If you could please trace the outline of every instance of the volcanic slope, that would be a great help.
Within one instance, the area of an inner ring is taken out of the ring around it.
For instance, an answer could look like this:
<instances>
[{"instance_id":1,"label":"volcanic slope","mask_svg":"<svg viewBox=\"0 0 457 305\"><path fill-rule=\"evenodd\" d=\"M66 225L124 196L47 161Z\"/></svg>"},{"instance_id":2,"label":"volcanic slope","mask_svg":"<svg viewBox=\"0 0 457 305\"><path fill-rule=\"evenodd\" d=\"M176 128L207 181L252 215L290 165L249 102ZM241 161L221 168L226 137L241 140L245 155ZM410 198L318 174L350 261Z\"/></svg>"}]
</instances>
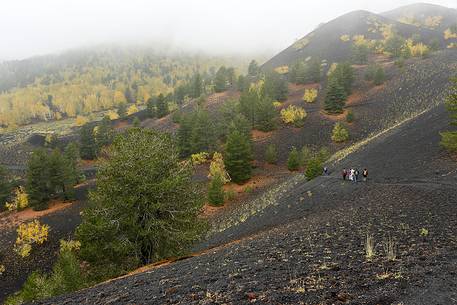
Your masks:
<instances>
[{"instance_id":1,"label":"volcanic slope","mask_svg":"<svg viewBox=\"0 0 457 305\"><path fill-rule=\"evenodd\" d=\"M142 273L111 281L79 292L49 300L42 304L133 304L246 304L256 300L260 304L399 304L453 304L457 299L457 239L457 195L455 191L457 184L457 161L439 147L439 131L449 128L448 116L443 106L439 105L389 131L377 136L344 159L331 163L333 174L307 182L294 182L283 197L247 220L214 236L212 244L226 244L171 264L151 268ZM343 167L367 167L370 171L370 181L356 184L342 181L338 171ZM374 256L367 260L364 248L367 235L373 238Z\"/></svg>"},{"instance_id":2,"label":"volcanic slope","mask_svg":"<svg viewBox=\"0 0 457 305\"><path fill-rule=\"evenodd\" d=\"M403 23L363 10L350 12L322 25L281 52L272 58L263 65L263 69L273 69L278 67L291 65L298 60L305 60L308 58L318 58L321 60L325 60L329 63L347 60L351 57L352 53L351 49L352 45L351 40L355 35L363 35L366 39L373 40L384 40L383 32L390 26L403 37L408 38L412 37L414 34L418 34L424 43L429 44L436 38L443 48L445 44L443 33L430 29ZM344 35L348 38L343 39Z\"/></svg>"},{"instance_id":3,"label":"volcanic slope","mask_svg":"<svg viewBox=\"0 0 457 305\"><path fill-rule=\"evenodd\" d=\"M453 25L457 24L457 9L449 8L433 4L423 3L414 4L403 6L390 11L385 12L380 15L403 23L407 23L423 27L426 27L440 31L441 33Z\"/></svg>"}]
</instances>

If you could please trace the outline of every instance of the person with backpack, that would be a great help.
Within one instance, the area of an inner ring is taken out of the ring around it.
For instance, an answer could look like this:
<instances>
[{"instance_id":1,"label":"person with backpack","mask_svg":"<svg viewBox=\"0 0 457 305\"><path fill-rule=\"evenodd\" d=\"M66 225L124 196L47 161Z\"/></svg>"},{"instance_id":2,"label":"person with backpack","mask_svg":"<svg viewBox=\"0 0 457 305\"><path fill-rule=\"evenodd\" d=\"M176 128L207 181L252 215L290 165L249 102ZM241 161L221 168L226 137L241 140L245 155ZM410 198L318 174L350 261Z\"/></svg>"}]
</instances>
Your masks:
<instances>
[{"instance_id":1,"label":"person with backpack","mask_svg":"<svg viewBox=\"0 0 457 305\"><path fill-rule=\"evenodd\" d=\"M354 172L355 178L355 182L358 182L359 178L359 174L360 174L358 169L355 169L355 174Z\"/></svg>"},{"instance_id":2,"label":"person with backpack","mask_svg":"<svg viewBox=\"0 0 457 305\"><path fill-rule=\"evenodd\" d=\"M366 182L368 178L368 170L366 168L363 170L363 174L362 172L364 182Z\"/></svg>"},{"instance_id":3,"label":"person with backpack","mask_svg":"<svg viewBox=\"0 0 457 305\"><path fill-rule=\"evenodd\" d=\"M323 173L324 175L328 175L328 168L326 167L323 168Z\"/></svg>"},{"instance_id":4,"label":"person with backpack","mask_svg":"<svg viewBox=\"0 0 457 305\"><path fill-rule=\"evenodd\" d=\"M342 172L343 181L344 180L346 180L348 173L348 172L345 167Z\"/></svg>"}]
</instances>

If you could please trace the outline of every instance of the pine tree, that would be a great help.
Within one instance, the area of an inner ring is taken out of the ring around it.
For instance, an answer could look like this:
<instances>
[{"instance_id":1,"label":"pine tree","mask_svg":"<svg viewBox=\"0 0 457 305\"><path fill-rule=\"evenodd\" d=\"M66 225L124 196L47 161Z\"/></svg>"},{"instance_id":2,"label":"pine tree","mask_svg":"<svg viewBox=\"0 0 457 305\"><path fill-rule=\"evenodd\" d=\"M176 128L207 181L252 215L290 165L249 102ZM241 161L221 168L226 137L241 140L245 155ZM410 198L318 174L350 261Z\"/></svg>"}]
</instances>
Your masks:
<instances>
[{"instance_id":1,"label":"pine tree","mask_svg":"<svg viewBox=\"0 0 457 305\"><path fill-rule=\"evenodd\" d=\"M214 205L218 206L223 204L224 202L224 198L223 181L220 175L216 175L211 179L208 190L208 201L213 205Z\"/></svg>"},{"instance_id":2,"label":"pine tree","mask_svg":"<svg viewBox=\"0 0 457 305\"><path fill-rule=\"evenodd\" d=\"M230 123L228 130L228 134L234 131L238 131L243 135L251 142L251 127L249 122L244 115L240 114L237 114Z\"/></svg>"},{"instance_id":3,"label":"pine tree","mask_svg":"<svg viewBox=\"0 0 457 305\"><path fill-rule=\"evenodd\" d=\"M150 97L147 101L146 105L148 114L149 117L152 118L156 117L157 113L156 106L156 100L152 97Z\"/></svg>"},{"instance_id":4,"label":"pine tree","mask_svg":"<svg viewBox=\"0 0 457 305\"><path fill-rule=\"evenodd\" d=\"M249 65L248 68L248 75L252 77L257 77L260 71L260 67L259 69L257 62L254 60L252 60Z\"/></svg>"},{"instance_id":5,"label":"pine tree","mask_svg":"<svg viewBox=\"0 0 457 305\"><path fill-rule=\"evenodd\" d=\"M91 125L90 124L86 124L84 125L83 125L80 131L80 155L82 159L87 160L92 160L96 158L97 151L97 147L95 139L93 133L93 129Z\"/></svg>"},{"instance_id":6,"label":"pine tree","mask_svg":"<svg viewBox=\"0 0 457 305\"><path fill-rule=\"evenodd\" d=\"M137 128L140 127L141 123L141 122L138 117L135 117L133 121L133 127Z\"/></svg>"},{"instance_id":7,"label":"pine tree","mask_svg":"<svg viewBox=\"0 0 457 305\"><path fill-rule=\"evenodd\" d=\"M76 184L80 182L80 178L82 174L78 167L79 167L80 158L78 145L75 143L69 143L66 147L64 153L64 158L66 159L68 174L75 182L75 184Z\"/></svg>"},{"instance_id":8,"label":"pine tree","mask_svg":"<svg viewBox=\"0 0 457 305\"><path fill-rule=\"evenodd\" d=\"M446 100L446 107L450 115L451 121L450 125L457 126L457 77L452 79L453 85L451 89L451 93L449 95ZM441 142L440 144L448 150L452 152L457 151L457 131L447 131L441 133Z\"/></svg>"},{"instance_id":9,"label":"pine tree","mask_svg":"<svg viewBox=\"0 0 457 305\"><path fill-rule=\"evenodd\" d=\"M121 120L125 119L127 116L127 105L124 103L120 103L118 107L117 112L118 115Z\"/></svg>"},{"instance_id":10,"label":"pine tree","mask_svg":"<svg viewBox=\"0 0 457 305\"><path fill-rule=\"evenodd\" d=\"M225 156L224 160L226 168L233 182L238 183L242 183L250 179L252 171L250 162L252 159L251 145L249 139L239 131L235 130L230 133L227 140L225 151Z\"/></svg>"},{"instance_id":11,"label":"pine tree","mask_svg":"<svg viewBox=\"0 0 457 305\"><path fill-rule=\"evenodd\" d=\"M105 116L97 126L96 129L95 136L95 140L97 148L97 152L99 152L103 147L108 146L112 142L114 135L114 131L112 126L109 117Z\"/></svg>"},{"instance_id":12,"label":"pine tree","mask_svg":"<svg viewBox=\"0 0 457 305\"><path fill-rule=\"evenodd\" d=\"M198 185L192 178L192 167L190 163L181 162L178 152L170 135L151 130L133 128L116 138L109 151L107 161L99 167L97 175L97 188L89 194L89 206L84 211L81 225L77 228L76 237L81 243L80 255L82 259L99 268L111 268L115 266L122 271L167 257L183 255L204 231L205 225L199 217L203 202Z\"/></svg>"},{"instance_id":13,"label":"pine tree","mask_svg":"<svg viewBox=\"0 0 457 305\"><path fill-rule=\"evenodd\" d=\"M299 169L300 165L300 157L298 152L296 148L294 147L293 147L289 154L287 164L289 170L291 171L295 171Z\"/></svg>"},{"instance_id":14,"label":"pine tree","mask_svg":"<svg viewBox=\"0 0 457 305\"><path fill-rule=\"evenodd\" d=\"M271 99L267 96L265 97L260 97L260 99L257 103L256 116L256 123L255 125L256 129L263 131L272 131L275 127L275 120L277 116L277 112L275 108Z\"/></svg>"},{"instance_id":15,"label":"pine tree","mask_svg":"<svg viewBox=\"0 0 457 305\"><path fill-rule=\"evenodd\" d=\"M322 171L322 165L318 158L313 158L308 162L307 167L305 173L305 175L308 181L313 179L321 175Z\"/></svg>"},{"instance_id":16,"label":"pine tree","mask_svg":"<svg viewBox=\"0 0 457 305\"><path fill-rule=\"evenodd\" d=\"M192 152L192 145L191 141L193 122L192 117L189 115L184 115L181 120L178 131L177 135L179 152L180 152L180 156L183 158L190 156Z\"/></svg>"},{"instance_id":17,"label":"pine tree","mask_svg":"<svg viewBox=\"0 0 457 305\"><path fill-rule=\"evenodd\" d=\"M4 167L0 165L0 206L4 206L3 205L8 199L10 195L11 191L11 186L8 178L8 174L5 168Z\"/></svg>"},{"instance_id":18,"label":"pine tree","mask_svg":"<svg viewBox=\"0 0 457 305\"><path fill-rule=\"evenodd\" d=\"M266 149L265 154L265 160L270 164L275 164L277 163L278 155L276 147L274 144L269 144Z\"/></svg>"},{"instance_id":19,"label":"pine tree","mask_svg":"<svg viewBox=\"0 0 457 305\"><path fill-rule=\"evenodd\" d=\"M190 96L193 98L197 98L201 96L203 92L203 82L201 76L199 72L197 72L193 77L191 87L191 91Z\"/></svg>"},{"instance_id":20,"label":"pine tree","mask_svg":"<svg viewBox=\"0 0 457 305\"><path fill-rule=\"evenodd\" d=\"M169 113L168 103L166 99L163 94L159 94L159 95L157 98L156 113L158 118L161 118L165 116Z\"/></svg>"},{"instance_id":21,"label":"pine tree","mask_svg":"<svg viewBox=\"0 0 457 305\"><path fill-rule=\"evenodd\" d=\"M214 128L212 128L212 123L209 117L208 112L199 110L194 114L192 131L191 136L192 152L195 153L206 151L210 151L214 145Z\"/></svg>"},{"instance_id":22,"label":"pine tree","mask_svg":"<svg viewBox=\"0 0 457 305\"><path fill-rule=\"evenodd\" d=\"M320 82L321 76L321 61L318 59L312 59L308 64L306 74L306 78L305 76L306 81L314 82L315 83Z\"/></svg>"},{"instance_id":23,"label":"pine tree","mask_svg":"<svg viewBox=\"0 0 457 305\"><path fill-rule=\"evenodd\" d=\"M330 77L328 82L324 108L326 112L331 113L343 113L344 102L347 97L344 88L338 81L337 77Z\"/></svg>"},{"instance_id":24,"label":"pine tree","mask_svg":"<svg viewBox=\"0 0 457 305\"><path fill-rule=\"evenodd\" d=\"M50 189L51 184L49 180L49 164L46 150L40 149L33 152L28 162L26 178L27 178L26 188L29 196L29 203L31 207L35 210L42 210L47 209L50 196L52 190Z\"/></svg>"},{"instance_id":25,"label":"pine tree","mask_svg":"<svg viewBox=\"0 0 457 305\"><path fill-rule=\"evenodd\" d=\"M221 66L218 70L215 77L214 82L214 88L215 92L222 92L226 90L227 84L227 79L226 75L227 73L227 69L223 66Z\"/></svg>"},{"instance_id":26,"label":"pine tree","mask_svg":"<svg viewBox=\"0 0 457 305\"><path fill-rule=\"evenodd\" d=\"M385 79L385 75L384 70L382 67L378 67L375 72L373 80L375 85L377 86L383 84Z\"/></svg>"}]
</instances>

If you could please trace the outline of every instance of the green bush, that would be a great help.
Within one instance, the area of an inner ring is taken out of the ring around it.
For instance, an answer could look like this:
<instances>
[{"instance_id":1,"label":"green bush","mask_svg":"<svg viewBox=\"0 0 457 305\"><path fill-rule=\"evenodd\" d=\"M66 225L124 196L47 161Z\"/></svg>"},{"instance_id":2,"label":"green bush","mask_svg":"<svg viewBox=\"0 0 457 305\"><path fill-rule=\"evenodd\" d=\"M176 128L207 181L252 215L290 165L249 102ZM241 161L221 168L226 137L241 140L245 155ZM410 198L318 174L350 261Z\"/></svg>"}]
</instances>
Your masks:
<instances>
[{"instance_id":1,"label":"green bush","mask_svg":"<svg viewBox=\"0 0 457 305\"><path fill-rule=\"evenodd\" d=\"M300 165L300 157L298 152L296 148L294 147L293 147L289 154L288 160L287 163L288 169L291 171L295 171L299 169Z\"/></svg>"},{"instance_id":2,"label":"green bush","mask_svg":"<svg viewBox=\"0 0 457 305\"><path fill-rule=\"evenodd\" d=\"M306 146L303 146L301 150L301 154L300 163L302 166L306 166L309 161L310 160L314 157L314 153L312 149Z\"/></svg>"},{"instance_id":3,"label":"green bush","mask_svg":"<svg viewBox=\"0 0 457 305\"><path fill-rule=\"evenodd\" d=\"M269 144L266 149L265 154L265 160L270 164L276 164L278 159L276 146L273 144Z\"/></svg>"},{"instance_id":4,"label":"green bush","mask_svg":"<svg viewBox=\"0 0 457 305\"><path fill-rule=\"evenodd\" d=\"M346 115L346 122L351 123L354 121L354 115L352 111L350 110L349 110Z\"/></svg>"},{"instance_id":5,"label":"green bush","mask_svg":"<svg viewBox=\"0 0 457 305\"><path fill-rule=\"evenodd\" d=\"M224 202L224 198L223 181L222 177L220 175L216 175L211 179L208 190L208 199L209 203L213 205L218 206L222 205Z\"/></svg>"},{"instance_id":6,"label":"green bush","mask_svg":"<svg viewBox=\"0 0 457 305\"><path fill-rule=\"evenodd\" d=\"M318 158L312 158L308 163L305 173L305 175L308 181L309 181L321 175L322 171L322 164Z\"/></svg>"},{"instance_id":7,"label":"green bush","mask_svg":"<svg viewBox=\"0 0 457 305\"><path fill-rule=\"evenodd\" d=\"M457 132L453 132L449 131L448 132L444 132L440 133L441 137L441 142L439 143L449 151L452 152L457 152Z\"/></svg>"},{"instance_id":8,"label":"green bush","mask_svg":"<svg viewBox=\"0 0 457 305\"><path fill-rule=\"evenodd\" d=\"M338 143L346 141L349 139L349 133L347 129L340 123L339 122L335 124L335 125L332 132L332 137L331 137L333 141Z\"/></svg>"}]
</instances>

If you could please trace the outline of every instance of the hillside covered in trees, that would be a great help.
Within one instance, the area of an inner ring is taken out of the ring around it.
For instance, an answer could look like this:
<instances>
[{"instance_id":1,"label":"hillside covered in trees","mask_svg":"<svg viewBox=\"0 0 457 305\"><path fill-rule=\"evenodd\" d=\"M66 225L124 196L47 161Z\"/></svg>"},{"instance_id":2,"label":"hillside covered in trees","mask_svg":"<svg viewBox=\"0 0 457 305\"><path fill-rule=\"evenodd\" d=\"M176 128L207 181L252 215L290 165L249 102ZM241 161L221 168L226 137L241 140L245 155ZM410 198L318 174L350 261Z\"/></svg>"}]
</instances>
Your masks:
<instances>
[{"instance_id":1,"label":"hillside covered in trees","mask_svg":"<svg viewBox=\"0 0 457 305\"><path fill-rule=\"evenodd\" d=\"M98 111L116 108L123 104L145 105L151 97L160 95L170 95L175 103L182 103L186 97L200 96L189 87L193 81L201 82L205 90L211 92L218 89L213 81L216 77L217 70L222 66L232 67L231 72L235 78L235 69L237 74L243 72L247 65L247 60L240 57L218 57L180 52L168 52L145 48L100 47L100 48L70 51L57 55L37 57L20 61L7 61L0 64L0 127L12 127L38 121L57 120L69 117L86 116Z\"/></svg>"}]
</instances>

